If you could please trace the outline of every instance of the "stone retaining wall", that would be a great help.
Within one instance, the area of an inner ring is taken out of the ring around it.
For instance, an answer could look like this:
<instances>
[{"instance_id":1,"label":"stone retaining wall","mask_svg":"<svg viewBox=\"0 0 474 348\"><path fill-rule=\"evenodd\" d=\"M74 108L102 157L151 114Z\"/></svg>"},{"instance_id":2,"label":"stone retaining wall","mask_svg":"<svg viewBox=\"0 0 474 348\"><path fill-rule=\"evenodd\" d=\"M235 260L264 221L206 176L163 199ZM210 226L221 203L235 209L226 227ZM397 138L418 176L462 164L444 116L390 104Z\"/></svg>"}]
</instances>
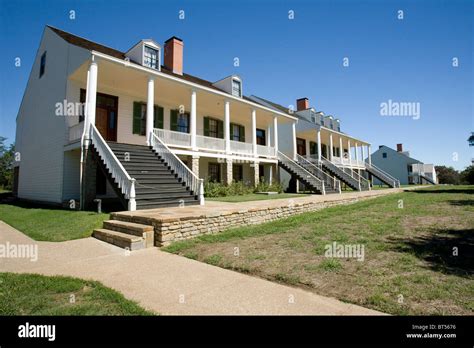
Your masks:
<instances>
[{"instance_id":1,"label":"stone retaining wall","mask_svg":"<svg viewBox=\"0 0 474 348\"><path fill-rule=\"evenodd\" d=\"M172 242L193 238L197 236L208 234L214 234L232 228L268 222L307 212L317 211L332 206L350 204L363 200L378 197L376 196L368 196L366 197L348 198L343 200L320 202L293 203L291 202L286 206L257 209L244 209L240 211L230 212L211 213L200 216L188 217L177 219L168 219L161 221L152 221L155 228L155 246L164 246L168 245Z\"/></svg>"}]
</instances>

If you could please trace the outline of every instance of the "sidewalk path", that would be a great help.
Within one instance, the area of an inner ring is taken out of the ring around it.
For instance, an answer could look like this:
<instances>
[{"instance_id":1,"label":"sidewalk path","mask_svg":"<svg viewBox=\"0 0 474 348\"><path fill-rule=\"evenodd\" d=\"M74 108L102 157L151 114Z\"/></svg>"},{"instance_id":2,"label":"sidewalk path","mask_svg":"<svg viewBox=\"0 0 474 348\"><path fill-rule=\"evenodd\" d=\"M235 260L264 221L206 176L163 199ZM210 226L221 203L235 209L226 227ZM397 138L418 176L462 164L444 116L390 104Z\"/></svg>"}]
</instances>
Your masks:
<instances>
[{"instance_id":1,"label":"sidewalk path","mask_svg":"<svg viewBox=\"0 0 474 348\"><path fill-rule=\"evenodd\" d=\"M95 280L122 293L126 298L136 301L144 308L166 315L230 315L234 314L269 315L378 315L382 313L354 305L344 303L335 299L317 295L308 291L290 287L213 266L179 256L163 252L156 248L149 248L128 253L122 249L93 238L88 238L63 242L36 242L0 220L0 244L38 244L38 259L35 263L27 259L0 258L0 272L35 273L46 275L63 275Z\"/></svg>"}]
</instances>

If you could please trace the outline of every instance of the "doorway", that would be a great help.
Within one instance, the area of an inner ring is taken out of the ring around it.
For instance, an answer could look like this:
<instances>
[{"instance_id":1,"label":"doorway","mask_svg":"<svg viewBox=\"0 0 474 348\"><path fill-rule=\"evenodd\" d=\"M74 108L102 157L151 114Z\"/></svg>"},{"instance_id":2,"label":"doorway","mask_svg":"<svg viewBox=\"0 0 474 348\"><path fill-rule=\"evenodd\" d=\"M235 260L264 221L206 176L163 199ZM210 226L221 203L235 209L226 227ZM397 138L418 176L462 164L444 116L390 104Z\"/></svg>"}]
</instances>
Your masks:
<instances>
[{"instance_id":1,"label":"doorway","mask_svg":"<svg viewBox=\"0 0 474 348\"><path fill-rule=\"evenodd\" d=\"M297 153L301 156L306 156L306 141L305 139L297 138Z\"/></svg>"},{"instance_id":2,"label":"doorway","mask_svg":"<svg viewBox=\"0 0 474 348\"><path fill-rule=\"evenodd\" d=\"M118 98L119 97L102 93L97 93L96 104L96 116L95 125L98 130L104 139L108 141L117 141L117 132L118 110ZM81 102L85 102L86 89L81 89Z\"/></svg>"}]
</instances>

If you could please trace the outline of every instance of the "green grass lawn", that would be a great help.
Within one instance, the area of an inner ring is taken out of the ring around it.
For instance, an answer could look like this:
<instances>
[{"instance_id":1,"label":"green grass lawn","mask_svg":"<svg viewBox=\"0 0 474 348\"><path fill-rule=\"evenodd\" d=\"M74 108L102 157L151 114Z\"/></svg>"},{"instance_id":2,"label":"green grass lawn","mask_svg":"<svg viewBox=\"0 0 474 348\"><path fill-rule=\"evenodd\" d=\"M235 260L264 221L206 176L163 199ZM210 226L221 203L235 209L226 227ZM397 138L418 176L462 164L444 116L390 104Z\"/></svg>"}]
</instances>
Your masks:
<instances>
[{"instance_id":1,"label":"green grass lawn","mask_svg":"<svg viewBox=\"0 0 474 348\"><path fill-rule=\"evenodd\" d=\"M153 313L145 310L133 301L128 300L118 292L104 286L100 282L84 280L70 277L54 276L46 276L31 274L0 273L0 315L153 315Z\"/></svg>"},{"instance_id":2,"label":"green grass lawn","mask_svg":"<svg viewBox=\"0 0 474 348\"><path fill-rule=\"evenodd\" d=\"M0 204L0 219L15 228L34 239L40 241L62 241L88 237L90 236L94 228L101 227L103 221L109 219L109 214L98 214L93 212L59 209L50 207L16 203L17 204Z\"/></svg>"},{"instance_id":3,"label":"green grass lawn","mask_svg":"<svg viewBox=\"0 0 474 348\"><path fill-rule=\"evenodd\" d=\"M236 203L241 202L253 201L268 200L274 199L295 198L307 196L307 194L295 193L283 193L270 195L251 193L253 194L240 195L232 196L218 197L206 198L206 200L211 201L232 202Z\"/></svg>"},{"instance_id":4,"label":"green grass lawn","mask_svg":"<svg viewBox=\"0 0 474 348\"><path fill-rule=\"evenodd\" d=\"M203 236L195 239L172 244L164 250L218 266L258 276L274 281L305 288L316 293L393 314L405 314L474 315L474 186L432 186L423 189L375 198L348 205L331 207L314 213L307 213L270 223L233 229L214 235ZM325 256L325 248L334 242L345 245L356 244L364 247L364 261L358 261L354 258L331 258Z\"/></svg>"}]
</instances>

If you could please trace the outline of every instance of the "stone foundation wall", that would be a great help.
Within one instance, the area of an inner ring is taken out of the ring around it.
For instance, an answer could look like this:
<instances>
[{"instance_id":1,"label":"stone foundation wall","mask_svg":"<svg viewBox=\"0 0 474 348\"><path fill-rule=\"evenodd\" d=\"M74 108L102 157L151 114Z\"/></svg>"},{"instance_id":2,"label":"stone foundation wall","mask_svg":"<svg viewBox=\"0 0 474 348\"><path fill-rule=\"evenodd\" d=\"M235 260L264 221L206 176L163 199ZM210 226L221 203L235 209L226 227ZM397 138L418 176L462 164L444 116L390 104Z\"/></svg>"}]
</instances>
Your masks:
<instances>
[{"instance_id":1,"label":"stone foundation wall","mask_svg":"<svg viewBox=\"0 0 474 348\"><path fill-rule=\"evenodd\" d=\"M248 209L240 211L236 210L235 212L210 214L198 217L188 217L184 219L163 221L152 221L155 228L155 246L165 246L175 241L184 240L207 234L214 234L232 228L257 224L273 221L284 218L303 213L317 211L332 206L350 204L373 197L366 197L350 198L342 200L323 202L295 203L290 200L287 206L257 209Z\"/></svg>"}]
</instances>

